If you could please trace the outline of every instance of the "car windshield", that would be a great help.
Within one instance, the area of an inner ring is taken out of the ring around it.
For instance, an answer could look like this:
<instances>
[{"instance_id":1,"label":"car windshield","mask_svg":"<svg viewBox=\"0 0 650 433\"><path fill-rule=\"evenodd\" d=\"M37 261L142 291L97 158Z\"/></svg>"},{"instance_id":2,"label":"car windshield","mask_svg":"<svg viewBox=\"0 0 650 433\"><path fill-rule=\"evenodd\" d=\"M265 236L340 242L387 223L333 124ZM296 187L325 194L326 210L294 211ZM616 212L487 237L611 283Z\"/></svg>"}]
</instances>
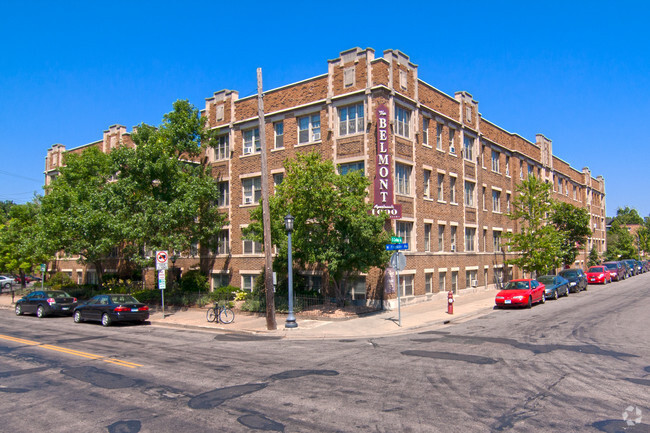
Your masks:
<instances>
[{"instance_id":1,"label":"car windshield","mask_svg":"<svg viewBox=\"0 0 650 433\"><path fill-rule=\"evenodd\" d=\"M568 271L564 271L560 272L560 275L566 278L569 277L573 277L578 276L578 272L575 270L572 270Z\"/></svg>"},{"instance_id":2,"label":"car windshield","mask_svg":"<svg viewBox=\"0 0 650 433\"><path fill-rule=\"evenodd\" d=\"M603 272L604 270L605 269L601 266L599 267L593 267L589 268L588 272L593 273Z\"/></svg>"},{"instance_id":3,"label":"car windshield","mask_svg":"<svg viewBox=\"0 0 650 433\"><path fill-rule=\"evenodd\" d=\"M132 296L128 295L112 295L110 296L112 303L118 304L133 303L140 303L137 299Z\"/></svg>"},{"instance_id":4,"label":"car windshield","mask_svg":"<svg viewBox=\"0 0 650 433\"><path fill-rule=\"evenodd\" d=\"M47 297L52 298L58 299L61 298L67 298L71 296L65 292L61 291L50 291L48 292L47 293Z\"/></svg>"},{"instance_id":5,"label":"car windshield","mask_svg":"<svg viewBox=\"0 0 650 433\"><path fill-rule=\"evenodd\" d=\"M529 287L529 283L526 281L512 281L508 283L504 286L503 290L527 290Z\"/></svg>"},{"instance_id":6,"label":"car windshield","mask_svg":"<svg viewBox=\"0 0 650 433\"><path fill-rule=\"evenodd\" d=\"M538 281L545 284L553 284L554 282L554 277L552 276L541 276L537 278Z\"/></svg>"},{"instance_id":7,"label":"car windshield","mask_svg":"<svg viewBox=\"0 0 650 433\"><path fill-rule=\"evenodd\" d=\"M605 264L605 266L609 269L617 269L617 268L616 264L610 263L612 264Z\"/></svg>"}]
</instances>

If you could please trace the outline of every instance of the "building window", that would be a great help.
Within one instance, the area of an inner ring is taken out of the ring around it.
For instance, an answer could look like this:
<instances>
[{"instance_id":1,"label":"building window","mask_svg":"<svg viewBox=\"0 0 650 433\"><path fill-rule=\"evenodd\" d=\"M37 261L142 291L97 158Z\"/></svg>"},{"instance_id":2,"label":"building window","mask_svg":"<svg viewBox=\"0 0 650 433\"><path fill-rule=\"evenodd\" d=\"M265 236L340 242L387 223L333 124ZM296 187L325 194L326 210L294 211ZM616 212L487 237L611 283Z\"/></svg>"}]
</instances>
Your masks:
<instances>
[{"instance_id":1,"label":"building window","mask_svg":"<svg viewBox=\"0 0 650 433\"><path fill-rule=\"evenodd\" d=\"M573 189L573 199L576 200L577 198L577 188L574 184Z\"/></svg>"},{"instance_id":2,"label":"building window","mask_svg":"<svg viewBox=\"0 0 650 433\"><path fill-rule=\"evenodd\" d=\"M464 202L467 207L473 207L475 206L474 201L474 195L475 185L473 182L465 181L465 198Z\"/></svg>"},{"instance_id":3,"label":"building window","mask_svg":"<svg viewBox=\"0 0 650 433\"><path fill-rule=\"evenodd\" d=\"M500 252L501 250L501 240L502 232L500 231L494 230L493 233L493 251L496 252Z\"/></svg>"},{"instance_id":4,"label":"building window","mask_svg":"<svg viewBox=\"0 0 650 433\"><path fill-rule=\"evenodd\" d=\"M274 191L283 181L284 173L276 173L272 175L273 177Z\"/></svg>"},{"instance_id":5,"label":"building window","mask_svg":"<svg viewBox=\"0 0 650 433\"><path fill-rule=\"evenodd\" d=\"M230 276L228 273L222 272L223 273L218 273L212 274L212 285L213 289L217 289L219 288L228 286L230 283Z\"/></svg>"},{"instance_id":6,"label":"building window","mask_svg":"<svg viewBox=\"0 0 650 433\"><path fill-rule=\"evenodd\" d=\"M353 278L349 283L349 294L352 300L362 300L366 299L366 281L365 277L359 277L357 278Z\"/></svg>"},{"instance_id":7,"label":"building window","mask_svg":"<svg viewBox=\"0 0 650 433\"><path fill-rule=\"evenodd\" d=\"M413 289L413 285L414 275L410 274L411 275L403 275L401 278L401 283L403 291L402 292L404 296L413 296L414 294Z\"/></svg>"},{"instance_id":8,"label":"building window","mask_svg":"<svg viewBox=\"0 0 650 433\"><path fill-rule=\"evenodd\" d=\"M470 161L474 161L473 156L474 138L464 135L463 146L463 155L465 159Z\"/></svg>"},{"instance_id":9,"label":"building window","mask_svg":"<svg viewBox=\"0 0 650 433\"><path fill-rule=\"evenodd\" d=\"M258 128L252 129L243 131L243 154L246 155L261 152L260 138Z\"/></svg>"},{"instance_id":10,"label":"building window","mask_svg":"<svg viewBox=\"0 0 650 433\"><path fill-rule=\"evenodd\" d=\"M511 195L510 194L506 194L506 210L509 214L510 210L510 199Z\"/></svg>"},{"instance_id":11,"label":"building window","mask_svg":"<svg viewBox=\"0 0 650 433\"><path fill-rule=\"evenodd\" d=\"M276 122L273 124L274 128L274 145L275 149L279 149L284 147L283 136L284 138L284 126L283 121L279 121L281 122Z\"/></svg>"},{"instance_id":12,"label":"building window","mask_svg":"<svg viewBox=\"0 0 650 433\"><path fill-rule=\"evenodd\" d=\"M215 160L222 160L229 159L230 153L229 143L229 139L228 135L221 135L216 140L216 145L214 148L214 156Z\"/></svg>"},{"instance_id":13,"label":"building window","mask_svg":"<svg viewBox=\"0 0 650 433\"><path fill-rule=\"evenodd\" d=\"M219 194L219 198L217 202L218 207L227 207L229 204L229 183L228 181L218 182Z\"/></svg>"},{"instance_id":14,"label":"building window","mask_svg":"<svg viewBox=\"0 0 650 433\"><path fill-rule=\"evenodd\" d=\"M255 280L257 276L258 275L252 274L243 274L241 275L242 281L242 289L248 291L252 291L254 287Z\"/></svg>"},{"instance_id":15,"label":"building window","mask_svg":"<svg viewBox=\"0 0 650 433\"><path fill-rule=\"evenodd\" d=\"M499 173L500 171L499 163L500 153L494 150L492 150L492 171L495 172Z\"/></svg>"},{"instance_id":16,"label":"building window","mask_svg":"<svg viewBox=\"0 0 650 433\"><path fill-rule=\"evenodd\" d=\"M506 156L505 167L505 172L506 176L510 176L510 169L509 171L510 163L510 157L508 156Z\"/></svg>"},{"instance_id":17,"label":"building window","mask_svg":"<svg viewBox=\"0 0 650 433\"><path fill-rule=\"evenodd\" d=\"M220 231L216 238L216 244L212 251L214 253L220 255L227 255L230 253L229 242L229 230L225 229Z\"/></svg>"},{"instance_id":18,"label":"building window","mask_svg":"<svg viewBox=\"0 0 650 433\"><path fill-rule=\"evenodd\" d=\"M470 270L466 271L466 287L477 287L478 285L477 277L478 271L476 270Z\"/></svg>"},{"instance_id":19,"label":"building window","mask_svg":"<svg viewBox=\"0 0 650 433\"><path fill-rule=\"evenodd\" d=\"M403 137L408 138L410 137L410 133L409 129L410 123L410 118L411 114L410 110L397 106L396 105L395 116L396 134Z\"/></svg>"},{"instance_id":20,"label":"building window","mask_svg":"<svg viewBox=\"0 0 650 433\"><path fill-rule=\"evenodd\" d=\"M456 204L456 178L454 177L450 177L450 203L455 204Z\"/></svg>"},{"instance_id":21,"label":"building window","mask_svg":"<svg viewBox=\"0 0 650 433\"><path fill-rule=\"evenodd\" d=\"M440 272L439 275L439 291L446 291L446 272Z\"/></svg>"},{"instance_id":22,"label":"building window","mask_svg":"<svg viewBox=\"0 0 650 433\"><path fill-rule=\"evenodd\" d=\"M260 242L252 241L254 240L243 239L243 254L261 254L263 251L262 245Z\"/></svg>"},{"instance_id":23,"label":"building window","mask_svg":"<svg viewBox=\"0 0 650 433\"><path fill-rule=\"evenodd\" d=\"M339 135L343 136L351 134L360 133L364 132L365 128L364 121L364 103L359 103L359 104L338 108L339 120Z\"/></svg>"},{"instance_id":24,"label":"building window","mask_svg":"<svg viewBox=\"0 0 650 433\"><path fill-rule=\"evenodd\" d=\"M492 211L497 213L501 213L500 204L500 198L501 192L497 190L493 190L492 193L492 201L493 207Z\"/></svg>"},{"instance_id":25,"label":"building window","mask_svg":"<svg viewBox=\"0 0 650 433\"><path fill-rule=\"evenodd\" d=\"M442 139L443 129L443 125L437 122L436 127L436 148L440 150L442 150Z\"/></svg>"},{"instance_id":26,"label":"building window","mask_svg":"<svg viewBox=\"0 0 650 433\"><path fill-rule=\"evenodd\" d=\"M341 164L338 166L339 172L340 175L344 175L350 172L355 171L361 171L362 175L364 172L364 163L363 161L359 161L357 162L353 162L349 163Z\"/></svg>"},{"instance_id":27,"label":"building window","mask_svg":"<svg viewBox=\"0 0 650 433\"><path fill-rule=\"evenodd\" d=\"M422 138L422 143L426 145L428 145L428 132L430 119L429 119L425 117L423 119L422 134L423 140Z\"/></svg>"},{"instance_id":28,"label":"building window","mask_svg":"<svg viewBox=\"0 0 650 433\"><path fill-rule=\"evenodd\" d=\"M396 232L397 236L402 238L402 242L408 244L409 246L408 250L411 250L412 244L410 241L413 223L411 222L397 221L396 228Z\"/></svg>"},{"instance_id":29,"label":"building window","mask_svg":"<svg viewBox=\"0 0 650 433\"><path fill-rule=\"evenodd\" d=\"M520 171L519 175L520 179L524 180L523 179L523 168L525 163L522 161L520 161Z\"/></svg>"},{"instance_id":30,"label":"building window","mask_svg":"<svg viewBox=\"0 0 650 433\"><path fill-rule=\"evenodd\" d=\"M438 193L438 201L444 201L444 175L439 173L438 176L438 185L437 189Z\"/></svg>"},{"instance_id":31,"label":"building window","mask_svg":"<svg viewBox=\"0 0 650 433\"><path fill-rule=\"evenodd\" d=\"M452 252L456 252L456 246L457 230L457 226L451 226L451 250Z\"/></svg>"},{"instance_id":32,"label":"building window","mask_svg":"<svg viewBox=\"0 0 650 433\"><path fill-rule=\"evenodd\" d=\"M485 202L486 196L486 188L487 187L483 186L482 191L482 208L485 212L487 210L486 205L486 200Z\"/></svg>"},{"instance_id":33,"label":"building window","mask_svg":"<svg viewBox=\"0 0 650 433\"><path fill-rule=\"evenodd\" d=\"M483 229L482 244L483 248L483 252L487 252L487 230L485 229Z\"/></svg>"},{"instance_id":34,"label":"building window","mask_svg":"<svg viewBox=\"0 0 650 433\"><path fill-rule=\"evenodd\" d=\"M261 177L257 177L253 178L242 179L243 193L243 205L255 204L259 204L261 197Z\"/></svg>"},{"instance_id":35,"label":"building window","mask_svg":"<svg viewBox=\"0 0 650 433\"><path fill-rule=\"evenodd\" d=\"M396 169L397 191L398 194L409 195L411 194L410 186L411 176L412 167L404 164L396 163Z\"/></svg>"},{"instance_id":36,"label":"building window","mask_svg":"<svg viewBox=\"0 0 650 433\"><path fill-rule=\"evenodd\" d=\"M431 171L426 169L423 172L423 194L425 198L430 198L430 183Z\"/></svg>"},{"instance_id":37,"label":"building window","mask_svg":"<svg viewBox=\"0 0 650 433\"><path fill-rule=\"evenodd\" d=\"M345 88L354 86L355 81L355 68L353 67L349 67L344 69L344 86Z\"/></svg>"},{"instance_id":38,"label":"building window","mask_svg":"<svg viewBox=\"0 0 650 433\"><path fill-rule=\"evenodd\" d=\"M424 248L425 252L430 252L431 250L431 230L432 224L426 223L428 224L424 224Z\"/></svg>"},{"instance_id":39,"label":"building window","mask_svg":"<svg viewBox=\"0 0 650 433\"><path fill-rule=\"evenodd\" d=\"M320 114L315 114L311 115L298 118L299 136L298 144L303 144L318 141L321 139L320 122Z\"/></svg>"},{"instance_id":40,"label":"building window","mask_svg":"<svg viewBox=\"0 0 650 433\"><path fill-rule=\"evenodd\" d=\"M425 276L425 293L432 293L433 291L433 273L426 273Z\"/></svg>"},{"instance_id":41,"label":"building window","mask_svg":"<svg viewBox=\"0 0 650 433\"><path fill-rule=\"evenodd\" d=\"M445 226L443 225L438 225L438 251L444 251L444 240Z\"/></svg>"},{"instance_id":42,"label":"building window","mask_svg":"<svg viewBox=\"0 0 650 433\"><path fill-rule=\"evenodd\" d=\"M455 142L454 144L455 136L455 130L451 128L449 128L449 152L453 154L455 154Z\"/></svg>"},{"instance_id":43,"label":"building window","mask_svg":"<svg viewBox=\"0 0 650 433\"><path fill-rule=\"evenodd\" d=\"M458 271L452 271L451 276L451 288L453 293L456 294L458 289Z\"/></svg>"},{"instance_id":44,"label":"building window","mask_svg":"<svg viewBox=\"0 0 650 433\"><path fill-rule=\"evenodd\" d=\"M534 176L534 168L530 163L528 166L528 176L529 178L533 176Z\"/></svg>"},{"instance_id":45,"label":"building window","mask_svg":"<svg viewBox=\"0 0 650 433\"><path fill-rule=\"evenodd\" d=\"M475 250L475 241L476 229L474 228L465 228L465 251L468 252L474 252Z\"/></svg>"}]
</instances>

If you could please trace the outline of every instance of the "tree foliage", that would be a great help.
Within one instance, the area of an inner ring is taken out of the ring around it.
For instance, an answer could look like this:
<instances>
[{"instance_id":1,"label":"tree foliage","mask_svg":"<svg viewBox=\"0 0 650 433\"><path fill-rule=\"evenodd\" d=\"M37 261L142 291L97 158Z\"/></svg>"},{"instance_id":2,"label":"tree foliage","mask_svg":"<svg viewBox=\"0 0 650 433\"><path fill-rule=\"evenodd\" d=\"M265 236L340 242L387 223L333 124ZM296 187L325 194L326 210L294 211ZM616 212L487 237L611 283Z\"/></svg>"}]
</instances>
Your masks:
<instances>
[{"instance_id":1,"label":"tree foliage","mask_svg":"<svg viewBox=\"0 0 650 433\"><path fill-rule=\"evenodd\" d=\"M588 238L592 233L589 227L590 218L589 213L586 208L579 208L568 203L563 202L554 204L551 216L551 221L560 235L560 244L559 255L563 264L568 265L572 264L585 244Z\"/></svg>"},{"instance_id":2,"label":"tree foliage","mask_svg":"<svg viewBox=\"0 0 650 433\"><path fill-rule=\"evenodd\" d=\"M276 269L284 267L287 260L287 237L284 225L284 217L290 213L295 219L292 241L294 259L300 267L316 266L322 268L331 278L339 304L344 300L347 280L358 273L367 271L372 267L383 267L388 263L389 255L384 246L389 242L390 235L384 228L386 215L371 215L372 206L367 200L369 181L360 170L343 175L338 175L332 162L324 159L316 152L298 155L285 163L286 174L281 184L277 186L276 192L269 200L271 219L272 240L280 249L275 265ZM251 212L252 223L243 231L246 238L261 241L263 234L261 205Z\"/></svg>"},{"instance_id":3,"label":"tree foliage","mask_svg":"<svg viewBox=\"0 0 650 433\"><path fill-rule=\"evenodd\" d=\"M620 224L624 225L643 224L644 222L643 218L641 217L636 209L626 206L623 208L617 208L617 215L614 219Z\"/></svg>"},{"instance_id":4,"label":"tree foliage","mask_svg":"<svg viewBox=\"0 0 650 433\"><path fill-rule=\"evenodd\" d=\"M606 260L616 260L633 259L638 258L637 249L635 245L635 241L634 236L630 233L629 228L625 225L620 223L616 218L611 221L610 228L606 234L607 238L607 249L605 253Z\"/></svg>"}]
</instances>

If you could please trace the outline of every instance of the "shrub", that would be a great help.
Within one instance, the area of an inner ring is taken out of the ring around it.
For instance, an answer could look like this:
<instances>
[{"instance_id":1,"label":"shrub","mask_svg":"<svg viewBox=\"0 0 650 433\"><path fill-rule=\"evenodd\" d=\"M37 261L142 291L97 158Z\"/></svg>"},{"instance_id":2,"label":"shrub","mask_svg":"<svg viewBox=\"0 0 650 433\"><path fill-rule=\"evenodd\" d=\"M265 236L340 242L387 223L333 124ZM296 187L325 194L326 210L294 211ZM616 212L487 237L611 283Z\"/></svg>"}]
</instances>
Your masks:
<instances>
[{"instance_id":1,"label":"shrub","mask_svg":"<svg viewBox=\"0 0 650 433\"><path fill-rule=\"evenodd\" d=\"M208 280L206 276L201 273L200 270L190 270L182 275L179 282L179 287L182 291L189 292L207 292L209 288Z\"/></svg>"},{"instance_id":2,"label":"shrub","mask_svg":"<svg viewBox=\"0 0 650 433\"><path fill-rule=\"evenodd\" d=\"M65 288L70 288L75 286L75 284L71 277L67 274L62 272L58 272L51 276L47 282L52 289L59 290Z\"/></svg>"}]
</instances>

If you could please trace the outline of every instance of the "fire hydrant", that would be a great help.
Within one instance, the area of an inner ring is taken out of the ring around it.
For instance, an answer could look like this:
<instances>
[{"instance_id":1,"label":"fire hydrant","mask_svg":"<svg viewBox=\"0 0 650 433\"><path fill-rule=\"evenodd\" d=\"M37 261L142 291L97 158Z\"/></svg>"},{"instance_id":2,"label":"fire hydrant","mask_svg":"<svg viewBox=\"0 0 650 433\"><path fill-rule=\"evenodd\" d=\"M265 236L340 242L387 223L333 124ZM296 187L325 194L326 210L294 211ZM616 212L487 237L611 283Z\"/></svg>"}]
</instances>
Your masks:
<instances>
[{"instance_id":1,"label":"fire hydrant","mask_svg":"<svg viewBox=\"0 0 650 433\"><path fill-rule=\"evenodd\" d=\"M454 300L453 293L454 292L450 291L448 293L448 309L447 313L449 314L453 314L453 306Z\"/></svg>"}]
</instances>

